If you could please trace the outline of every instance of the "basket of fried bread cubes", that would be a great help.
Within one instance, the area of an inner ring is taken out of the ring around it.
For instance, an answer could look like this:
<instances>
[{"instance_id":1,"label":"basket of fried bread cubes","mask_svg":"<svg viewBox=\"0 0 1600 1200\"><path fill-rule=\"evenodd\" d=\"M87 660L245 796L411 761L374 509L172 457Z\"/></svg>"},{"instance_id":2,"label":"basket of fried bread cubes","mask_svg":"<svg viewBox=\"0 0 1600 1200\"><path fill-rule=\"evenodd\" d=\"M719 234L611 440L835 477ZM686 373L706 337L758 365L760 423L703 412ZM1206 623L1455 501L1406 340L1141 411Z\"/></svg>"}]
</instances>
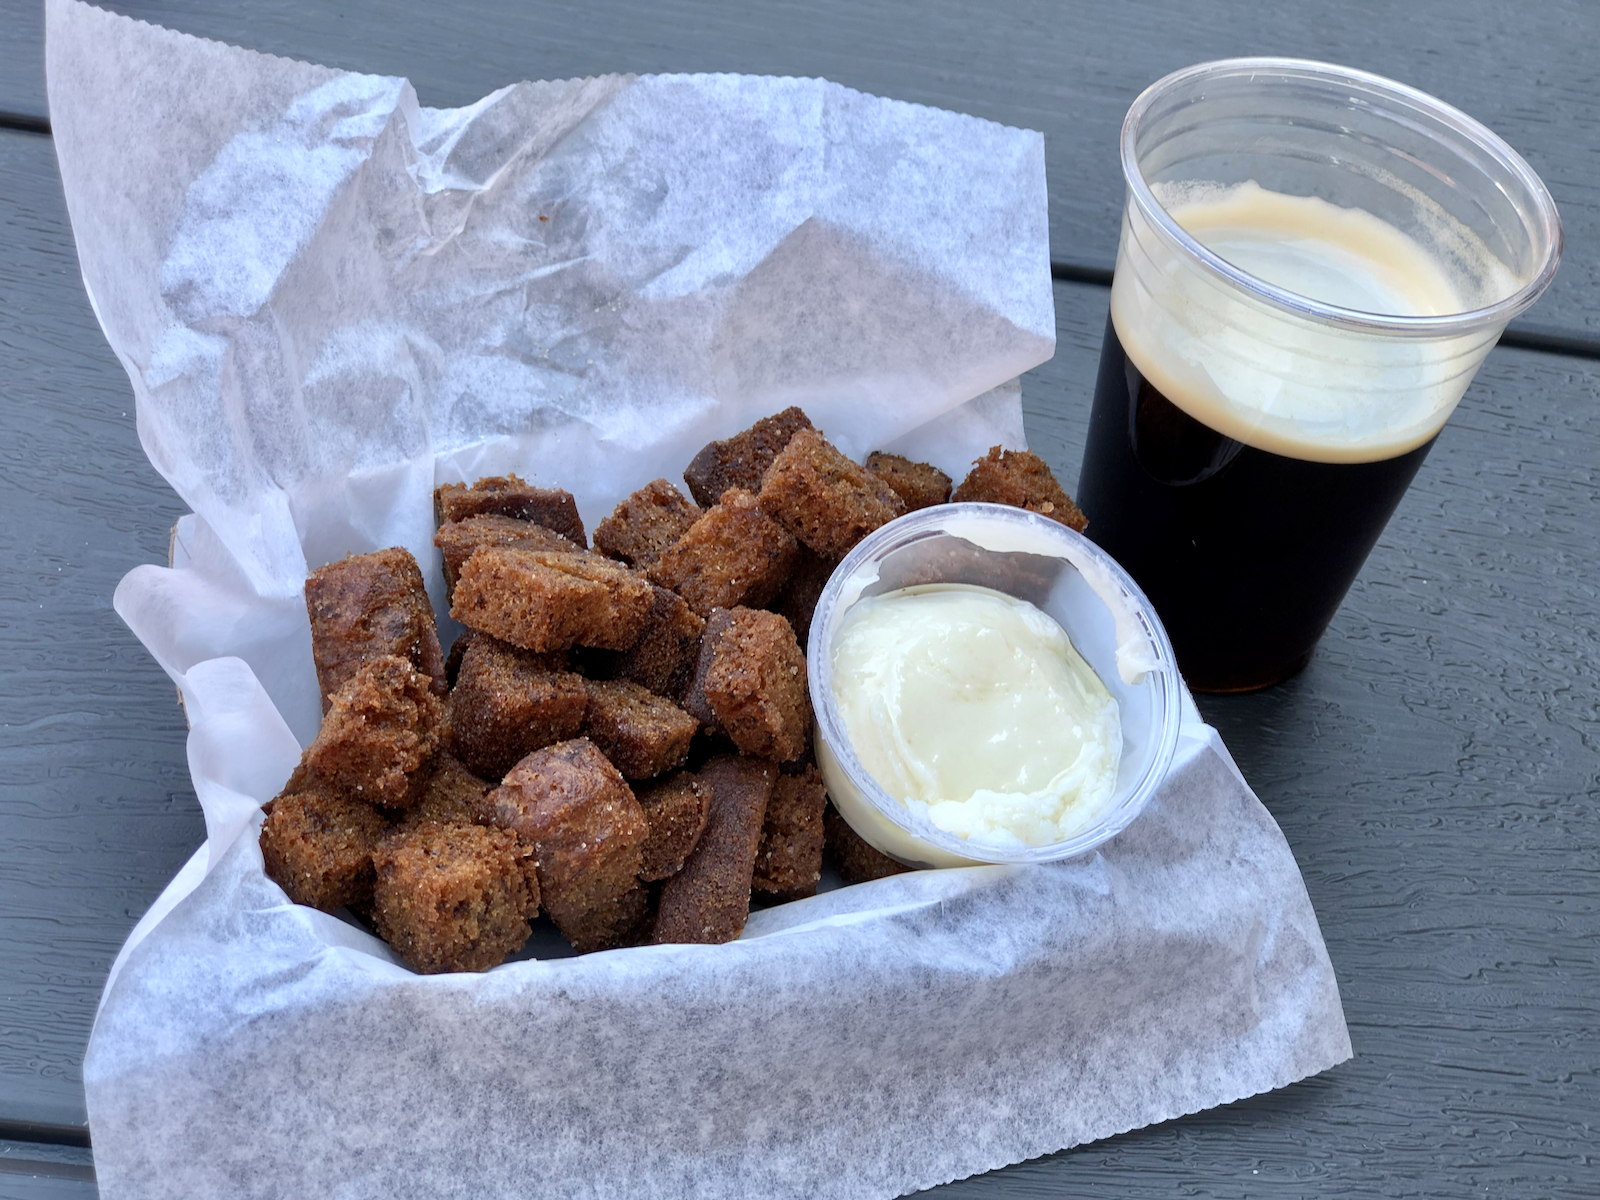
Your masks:
<instances>
[{"instance_id":1,"label":"basket of fried bread cubes","mask_svg":"<svg viewBox=\"0 0 1600 1200\"><path fill-rule=\"evenodd\" d=\"M523 948L541 911L578 953L652 943L720 943L738 938L754 903L779 904L815 893L826 853L846 884L906 870L862 841L830 806L814 759L805 649L812 610L835 565L868 533L906 512L959 500L1027 507L1081 531L1087 522L1037 455L994 448L958 487L937 467L878 452L859 465L839 452L797 407L701 449L683 473L692 500L664 478L643 484L594 530L592 549L571 494L507 476L438 487L433 498L450 614L464 628L445 656L417 560L402 547L346 557L312 572L304 585L323 712L320 730L269 811L259 836L267 872L295 902L330 911L346 908L420 973L488 970Z\"/></svg>"}]
</instances>

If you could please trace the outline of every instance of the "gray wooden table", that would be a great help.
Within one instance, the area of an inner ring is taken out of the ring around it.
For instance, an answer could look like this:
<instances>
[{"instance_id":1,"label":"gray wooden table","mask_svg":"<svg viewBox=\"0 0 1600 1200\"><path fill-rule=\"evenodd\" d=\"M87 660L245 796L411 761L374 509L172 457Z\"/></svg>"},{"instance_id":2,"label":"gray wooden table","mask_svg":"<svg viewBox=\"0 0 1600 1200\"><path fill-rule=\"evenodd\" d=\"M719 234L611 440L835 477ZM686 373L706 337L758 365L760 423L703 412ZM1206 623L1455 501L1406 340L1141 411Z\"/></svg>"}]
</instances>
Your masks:
<instances>
[{"instance_id":1,"label":"gray wooden table","mask_svg":"<svg viewBox=\"0 0 1600 1200\"><path fill-rule=\"evenodd\" d=\"M1084 5L1002 0L981 7L942 0L700 2L460 0L456 3L175 0L108 6L192 33L336 66L409 76L425 104L461 105L506 82L614 71L722 70L809 75L1046 131L1059 340L1057 356L1024 382L1029 438L1071 487L1080 457L1122 192L1115 147L1122 111L1144 85L1181 64L1241 53L1289 53L1344 62L1413 82L1485 120L1519 148L1552 187L1567 226L1568 254L1554 288L1489 358L1303 676L1263 694L1201 701L1297 853L1339 977L1357 1058L1327 1074L1280 1091L942 1188L963 1196L1600 1196L1600 516L1600 120L1600 9L1578 3L1248 3L1242 0ZM36 0L0 0L0 560L0 1197L86 1197L95 1193L79 1066L105 973L127 931L205 834L184 761L184 728L171 685L110 611L114 583L134 564L161 560L180 504L138 448L128 382L103 340L82 290L48 131Z\"/></svg>"}]
</instances>

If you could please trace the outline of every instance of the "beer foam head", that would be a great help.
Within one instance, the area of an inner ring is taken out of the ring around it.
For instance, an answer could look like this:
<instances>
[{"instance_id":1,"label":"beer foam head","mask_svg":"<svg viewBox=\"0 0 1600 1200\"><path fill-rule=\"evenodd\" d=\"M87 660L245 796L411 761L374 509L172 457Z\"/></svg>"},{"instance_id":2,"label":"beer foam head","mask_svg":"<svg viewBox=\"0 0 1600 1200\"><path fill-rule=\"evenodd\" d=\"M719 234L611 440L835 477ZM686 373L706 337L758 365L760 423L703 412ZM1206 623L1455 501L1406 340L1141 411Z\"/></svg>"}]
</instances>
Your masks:
<instances>
[{"instance_id":1,"label":"beer foam head","mask_svg":"<svg viewBox=\"0 0 1600 1200\"><path fill-rule=\"evenodd\" d=\"M1127 354L1152 385L1195 418L1230 437L1265 450L1315 461L1371 461L1402 454L1436 435L1500 332L1498 326L1423 338L1305 314L1215 273L1131 204L1125 215L1112 299L1113 322ZM1188 182L1153 187L1160 205L1191 238L1253 280L1359 317L1442 317L1484 307L1512 294L1523 284L1473 234L1424 201L1417 206L1428 245L1363 209L1340 207L1318 197L1285 195L1249 182L1233 186Z\"/></svg>"}]
</instances>

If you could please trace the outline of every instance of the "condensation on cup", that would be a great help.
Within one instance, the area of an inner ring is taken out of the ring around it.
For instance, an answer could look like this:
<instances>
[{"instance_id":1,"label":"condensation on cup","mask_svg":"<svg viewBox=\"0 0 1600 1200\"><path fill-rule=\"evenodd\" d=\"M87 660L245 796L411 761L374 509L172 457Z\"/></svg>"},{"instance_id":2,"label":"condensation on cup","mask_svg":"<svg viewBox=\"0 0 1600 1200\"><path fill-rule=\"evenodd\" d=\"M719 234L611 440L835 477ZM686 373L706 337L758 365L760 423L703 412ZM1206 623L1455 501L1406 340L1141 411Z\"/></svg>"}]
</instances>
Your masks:
<instances>
[{"instance_id":1,"label":"condensation on cup","mask_svg":"<svg viewBox=\"0 0 1600 1200\"><path fill-rule=\"evenodd\" d=\"M1298 60L1242 59L1198 65L1162 79L1137 98L1123 126L1121 153L1128 188L1111 302L1079 492L1092 539L1121 563L1149 596L1171 635L1185 679L1199 691L1240 691L1268 685L1300 671L1448 417L1507 323L1535 302L1556 272L1563 239L1550 193L1525 161L1486 127L1439 101L1401 84L1345 68Z\"/></svg>"}]
</instances>

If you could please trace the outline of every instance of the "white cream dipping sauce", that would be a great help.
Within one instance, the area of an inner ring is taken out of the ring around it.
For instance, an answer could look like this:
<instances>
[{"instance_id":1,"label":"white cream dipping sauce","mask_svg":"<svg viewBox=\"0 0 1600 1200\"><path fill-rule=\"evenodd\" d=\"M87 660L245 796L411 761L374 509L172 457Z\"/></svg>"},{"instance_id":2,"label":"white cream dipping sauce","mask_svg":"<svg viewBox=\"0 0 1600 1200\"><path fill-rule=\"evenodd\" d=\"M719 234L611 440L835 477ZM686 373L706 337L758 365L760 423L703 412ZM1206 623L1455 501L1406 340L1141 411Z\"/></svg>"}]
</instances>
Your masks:
<instances>
[{"instance_id":1,"label":"white cream dipping sauce","mask_svg":"<svg viewBox=\"0 0 1600 1200\"><path fill-rule=\"evenodd\" d=\"M862 599L846 612L834 643L832 684L838 711L858 760L887 794L924 813L934 826L961 837L1001 844L1043 845L1069 838L1098 818L1113 799L1122 740L1117 703L1057 622L1030 603L979 586L937 584Z\"/></svg>"}]
</instances>

